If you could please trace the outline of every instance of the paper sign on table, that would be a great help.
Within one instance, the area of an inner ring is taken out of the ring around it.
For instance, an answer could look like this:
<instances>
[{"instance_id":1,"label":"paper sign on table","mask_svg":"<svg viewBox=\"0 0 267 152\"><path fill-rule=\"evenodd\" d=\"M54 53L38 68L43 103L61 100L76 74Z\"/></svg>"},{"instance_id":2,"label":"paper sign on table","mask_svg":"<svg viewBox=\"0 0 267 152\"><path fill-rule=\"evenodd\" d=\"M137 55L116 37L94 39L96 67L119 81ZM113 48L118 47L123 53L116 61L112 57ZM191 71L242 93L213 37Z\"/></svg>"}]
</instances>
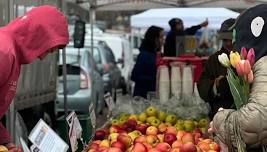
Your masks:
<instances>
[{"instance_id":1,"label":"paper sign on table","mask_svg":"<svg viewBox=\"0 0 267 152\"><path fill-rule=\"evenodd\" d=\"M72 152L75 152L78 148L78 143L77 139L81 138L82 132L82 128L75 112L73 111L67 116L66 120L69 126L69 135L70 141Z\"/></svg>"},{"instance_id":2,"label":"paper sign on table","mask_svg":"<svg viewBox=\"0 0 267 152\"><path fill-rule=\"evenodd\" d=\"M105 94L104 98L107 105L108 105L109 111L112 111L115 107L114 101L111 95L109 94L111 93L106 93L108 94Z\"/></svg>"},{"instance_id":3,"label":"paper sign on table","mask_svg":"<svg viewBox=\"0 0 267 152\"><path fill-rule=\"evenodd\" d=\"M29 139L34 145L43 152L65 152L67 151L69 147L54 131L53 131L41 118L33 129L30 134Z\"/></svg>"}]
</instances>

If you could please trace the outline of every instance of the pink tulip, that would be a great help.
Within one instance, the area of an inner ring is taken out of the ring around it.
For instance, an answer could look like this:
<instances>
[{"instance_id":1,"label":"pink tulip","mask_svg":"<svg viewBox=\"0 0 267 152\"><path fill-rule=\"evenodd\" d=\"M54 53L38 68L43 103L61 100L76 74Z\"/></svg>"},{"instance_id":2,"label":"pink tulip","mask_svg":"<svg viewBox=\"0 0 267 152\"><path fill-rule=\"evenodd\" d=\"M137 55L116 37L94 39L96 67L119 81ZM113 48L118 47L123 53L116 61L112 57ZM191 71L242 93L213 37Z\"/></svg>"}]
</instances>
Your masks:
<instances>
[{"instance_id":1,"label":"pink tulip","mask_svg":"<svg viewBox=\"0 0 267 152\"><path fill-rule=\"evenodd\" d=\"M250 83L252 83L254 79L254 76L252 70L251 70L249 74L247 76L247 81Z\"/></svg>"},{"instance_id":2,"label":"pink tulip","mask_svg":"<svg viewBox=\"0 0 267 152\"><path fill-rule=\"evenodd\" d=\"M242 62L244 62L244 60L240 60L236 65L236 67L235 67L238 75L241 76L245 75L244 74L244 70L243 67L244 67Z\"/></svg>"},{"instance_id":3,"label":"pink tulip","mask_svg":"<svg viewBox=\"0 0 267 152\"><path fill-rule=\"evenodd\" d=\"M244 63L243 67L244 65L243 71L245 75L249 74L251 70L251 66L248 60L245 60Z\"/></svg>"},{"instance_id":4,"label":"pink tulip","mask_svg":"<svg viewBox=\"0 0 267 152\"><path fill-rule=\"evenodd\" d=\"M253 48L252 48L250 49L249 50L249 51L247 55L247 61L248 59L252 68L255 62L255 53Z\"/></svg>"},{"instance_id":5,"label":"pink tulip","mask_svg":"<svg viewBox=\"0 0 267 152\"><path fill-rule=\"evenodd\" d=\"M245 47L242 47L241 49L241 53L242 59L246 59L247 57L247 51Z\"/></svg>"}]
</instances>

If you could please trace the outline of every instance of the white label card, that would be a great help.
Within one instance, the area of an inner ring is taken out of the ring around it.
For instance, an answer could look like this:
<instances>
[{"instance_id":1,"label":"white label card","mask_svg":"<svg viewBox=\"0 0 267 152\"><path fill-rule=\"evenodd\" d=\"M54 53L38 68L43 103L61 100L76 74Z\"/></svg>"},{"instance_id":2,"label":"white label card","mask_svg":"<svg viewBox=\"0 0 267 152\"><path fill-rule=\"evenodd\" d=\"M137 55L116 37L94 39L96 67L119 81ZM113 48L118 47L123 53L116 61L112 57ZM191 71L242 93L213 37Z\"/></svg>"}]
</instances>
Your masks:
<instances>
[{"instance_id":1,"label":"white label card","mask_svg":"<svg viewBox=\"0 0 267 152\"><path fill-rule=\"evenodd\" d=\"M33 129L30 134L29 139L37 148L43 152L65 152L67 151L69 147L54 131L53 131L41 118Z\"/></svg>"},{"instance_id":2,"label":"white label card","mask_svg":"<svg viewBox=\"0 0 267 152\"><path fill-rule=\"evenodd\" d=\"M115 108L115 104L113 99L110 93L106 93L108 94L105 94L104 99L105 97L105 101L109 109L109 111L111 111Z\"/></svg>"},{"instance_id":3,"label":"white label card","mask_svg":"<svg viewBox=\"0 0 267 152\"><path fill-rule=\"evenodd\" d=\"M82 128L79 121L77 116L75 112L73 111L67 116L66 120L69 126L69 135L71 147L72 151L74 152L76 151L78 147L77 146L78 144L77 139L81 138L82 132Z\"/></svg>"}]
</instances>

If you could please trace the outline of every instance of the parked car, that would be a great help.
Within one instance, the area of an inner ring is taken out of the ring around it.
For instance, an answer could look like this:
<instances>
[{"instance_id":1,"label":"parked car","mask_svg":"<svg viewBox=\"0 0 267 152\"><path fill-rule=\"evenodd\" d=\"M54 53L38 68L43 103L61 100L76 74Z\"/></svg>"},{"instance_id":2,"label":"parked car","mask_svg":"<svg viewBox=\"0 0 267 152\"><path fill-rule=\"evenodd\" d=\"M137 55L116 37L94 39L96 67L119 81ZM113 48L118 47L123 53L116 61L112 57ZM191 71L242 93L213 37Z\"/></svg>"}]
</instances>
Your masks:
<instances>
[{"instance_id":1,"label":"parked car","mask_svg":"<svg viewBox=\"0 0 267 152\"><path fill-rule=\"evenodd\" d=\"M96 69L96 64L88 48L84 48L78 49L72 47L74 46L70 44L66 49L66 53L67 75L67 102L68 110L75 110L76 112L89 113L89 106L92 101L95 106L95 110L98 114L103 110L104 106L104 87L102 77ZM60 53L59 76L58 90L57 97L57 111L63 111L64 109L63 83L62 68L62 53Z\"/></svg>"},{"instance_id":2,"label":"parked car","mask_svg":"<svg viewBox=\"0 0 267 152\"><path fill-rule=\"evenodd\" d=\"M120 35L114 34L101 34L103 35L99 35L94 39L105 41L111 49L114 54L116 61L118 66L121 71L122 75L121 80L121 88L123 88L125 94L128 90L130 93L131 83L130 78L132 69L134 64L134 60L133 53L131 49L129 40L128 40L124 37Z\"/></svg>"}]
</instances>

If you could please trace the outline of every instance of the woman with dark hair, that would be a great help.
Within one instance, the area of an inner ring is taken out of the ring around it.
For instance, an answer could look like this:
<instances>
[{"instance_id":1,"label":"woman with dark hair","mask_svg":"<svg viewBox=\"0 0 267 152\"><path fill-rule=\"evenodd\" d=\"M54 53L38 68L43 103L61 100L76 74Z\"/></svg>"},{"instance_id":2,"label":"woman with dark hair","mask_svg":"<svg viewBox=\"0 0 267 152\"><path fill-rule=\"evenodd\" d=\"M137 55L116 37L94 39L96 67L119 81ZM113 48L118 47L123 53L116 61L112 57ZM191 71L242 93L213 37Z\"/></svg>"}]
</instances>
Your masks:
<instances>
[{"instance_id":1,"label":"woman with dark hair","mask_svg":"<svg viewBox=\"0 0 267 152\"><path fill-rule=\"evenodd\" d=\"M150 27L149 27L145 34L145 36L141 44L140 49L139 47L140 52L137 58L136 63L133 69L131 79L135 82L135 86L133 96L140 96L146 98L147 96L147 92L156 90L156 76L157 72L156 61L156 53L161 50L162 47L164 42L164 29L156 26L152 26Z\"/></svg>"}]
</instances>

